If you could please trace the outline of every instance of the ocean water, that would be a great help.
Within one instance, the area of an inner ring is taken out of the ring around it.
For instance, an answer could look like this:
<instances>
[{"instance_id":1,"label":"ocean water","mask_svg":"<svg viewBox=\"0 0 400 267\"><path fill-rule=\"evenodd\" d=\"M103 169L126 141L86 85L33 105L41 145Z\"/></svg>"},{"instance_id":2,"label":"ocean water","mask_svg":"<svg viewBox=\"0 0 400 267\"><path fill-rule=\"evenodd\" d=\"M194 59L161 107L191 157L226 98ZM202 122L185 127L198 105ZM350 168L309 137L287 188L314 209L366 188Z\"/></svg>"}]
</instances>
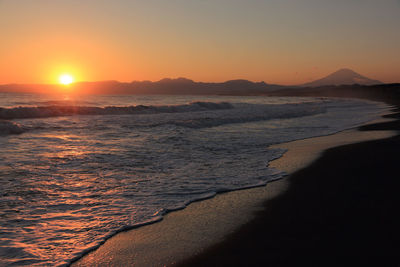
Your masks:
<instances>
[{"instance_id":1,"label":"ocean water","mask_svg":"<svg viewBox=\"0 0 400 267\"><path fill-rule=\"evenodd\" d=\"M272 144L330 134L347 129L376 118L389 107L380 103L355 100L316 98L240 97L212 96L83 96L79 97L47 95L9 94L1 93L0 101L0 265L16 265L43 266L66 265L87 251L96 247L118 231L160 220L166 212L183 208L192 201L212 197L216 193L264 185L269 182L283 177L286 173L267 167L270 161L283 155L284 150L268 148Z\"/></svg>"}]
</instances>

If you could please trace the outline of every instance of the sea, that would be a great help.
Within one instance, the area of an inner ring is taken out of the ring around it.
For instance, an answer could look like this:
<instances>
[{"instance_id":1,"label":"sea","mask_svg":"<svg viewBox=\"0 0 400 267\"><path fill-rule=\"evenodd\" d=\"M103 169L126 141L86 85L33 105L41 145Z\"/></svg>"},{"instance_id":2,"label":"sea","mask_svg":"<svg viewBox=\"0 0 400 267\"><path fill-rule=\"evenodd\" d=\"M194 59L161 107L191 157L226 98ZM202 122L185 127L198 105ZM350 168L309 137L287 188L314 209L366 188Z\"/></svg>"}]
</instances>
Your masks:
<instances>
[{"instance_id":1,"label":"sea","mask_svg":"<svg viewBox=\"0 0 400 267\"><path fill-rule=\"evenodd\" d=\"M131 95L84 96L0 93L0 266L16 265L43 266L65 266L102 244L107 239L121 231L160 221L167 212L183 209L192 202L212 197L219 193L253 187L263 186L286 175L283 171L269 167L269 162L282 156L286 150L269 147L274 144L318 136L330 135L375 119L388 110L388 106L382 103L350 99L249 96L207 96Z\"/></svg>"}]
</instances>

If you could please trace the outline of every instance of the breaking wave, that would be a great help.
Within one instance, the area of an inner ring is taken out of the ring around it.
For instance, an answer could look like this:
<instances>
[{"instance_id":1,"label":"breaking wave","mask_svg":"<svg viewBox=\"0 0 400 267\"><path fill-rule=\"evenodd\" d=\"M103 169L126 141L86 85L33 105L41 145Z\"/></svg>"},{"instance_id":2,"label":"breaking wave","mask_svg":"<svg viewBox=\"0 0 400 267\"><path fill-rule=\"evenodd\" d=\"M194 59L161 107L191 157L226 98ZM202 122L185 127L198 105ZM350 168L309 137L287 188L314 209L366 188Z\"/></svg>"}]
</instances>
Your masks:
<instances>
[{"instance_id":1,"label":"breaking wave","mask_svg":"<svg viewBox=\"0 0 400 267\"><path fill-rule=\"evenodd\" d=\"M78 123L69 123L64 121L60 123L38 121L35 119L62 116L87 115L99 115L103 117L96 119L101 127L119 127L133 129L146 127L150 128L171 125L179 127L192 128L196 129L213 127L227 124L244 123L277 119L293 118L319 114L326 112L326 107L322 105L314 103L286 104L275 105L267 104L231 103L223 102L218 103L210 102L194 102L189 104L168 106L147 106L141 105L137 106L121 107L112 106L108 107L59 106L28 107L6 108L0 109L0 120L2 120L0 127L0 134L4 135L13 134L18 134L23 132L32 130L55 129L68 129L84 127ZM130 115L139 115L133 116L128 119L117 115ZM25 119L17 122L8 121L4 119L12 120ZM87 116L85 120L89 120Z\"/></svg>"},{"instance_id":2,"label":"breaking wave","mask_svg":"<svg viewBox=\"0 0 400 267\"><path fill-rule=\"evenodd\" d=\"M0 119L14 119L39 118L78 115L111 115L134 114L143 114L166 113L174 113L191 112L211 110L232 109L233 105L227 102L213 103L215 102L192 102L192 103L181 105L159 106L150 106L142 105L122 107L111 106L105 107L74 106L67 106L57 105L30 107L0 108Z\"/></svg>"},{"instance_id":3,"label":"breaking wave","mask_svg":"<svg viewBox=\"0 0 400 267\"><path fill-rule=\"evenodd\" d=\"M5 120L0 120L0 135L17 134L23 133L25 131L23 127L20 124L13 122Z\"/></svg>"}]
</instances>

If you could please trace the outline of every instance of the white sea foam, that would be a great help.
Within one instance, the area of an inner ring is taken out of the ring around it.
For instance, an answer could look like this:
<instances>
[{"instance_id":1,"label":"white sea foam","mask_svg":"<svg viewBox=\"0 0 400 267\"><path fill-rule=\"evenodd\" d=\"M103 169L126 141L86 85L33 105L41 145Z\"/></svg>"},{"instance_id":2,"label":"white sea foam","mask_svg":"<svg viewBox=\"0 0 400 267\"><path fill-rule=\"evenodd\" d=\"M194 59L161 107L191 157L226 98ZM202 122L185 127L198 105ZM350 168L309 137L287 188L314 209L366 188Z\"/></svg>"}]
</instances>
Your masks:
<instances>
[{"instance_id":1,"label":"white sea foam","mask_svg":"<svg viewBox=\"0 0 400 267\"><path fill-rule=\"evenodd\" d=\"M177 97L164 100L158 96L136 97L134 107L128 107L125 99L109 98L98 104L92 99L79 102L93 102L96 106L87 108L81 106L33 107L9 107L1 111L2 116L13 120L0 122L8 134L22 129L26 131L18 135L2 135L0 141L0 265L63 265L96 247L117 232L160 220L166 212L183 208L193 201L211 197L220 192L264 185L270 181L281 178L284 173L268 167L268 162L282 155L284 150L267 148L271 144L333 133L375 118L384 106L374 103L344 100L276 98L250 98L209 97L204 101L196 102L194 97ZM23 102L20 96L8 102ZM114 106L107 108L110 101L115 101Z\"/></svg>"}]
</instances>

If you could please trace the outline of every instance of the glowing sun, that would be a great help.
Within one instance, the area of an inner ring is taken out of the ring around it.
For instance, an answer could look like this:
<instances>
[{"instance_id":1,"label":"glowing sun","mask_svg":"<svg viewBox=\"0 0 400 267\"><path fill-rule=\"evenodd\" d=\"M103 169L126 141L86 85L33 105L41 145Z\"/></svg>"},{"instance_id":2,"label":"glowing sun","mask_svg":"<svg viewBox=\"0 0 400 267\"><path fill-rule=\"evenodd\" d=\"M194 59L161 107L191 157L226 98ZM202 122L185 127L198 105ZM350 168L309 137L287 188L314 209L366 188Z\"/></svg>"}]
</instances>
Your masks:
<instances>
[{"instance_id":1,"label":"glowing sun","mask_svg":"<svg viewBox=\"0 0 400 267\"><path fill-rule=\"evenodd\" d=\"M72 75L68 74L63 74L59 76L59 83L64 85L68 85L74 82L74 77Z\"/></svg>"}]
</instances>

